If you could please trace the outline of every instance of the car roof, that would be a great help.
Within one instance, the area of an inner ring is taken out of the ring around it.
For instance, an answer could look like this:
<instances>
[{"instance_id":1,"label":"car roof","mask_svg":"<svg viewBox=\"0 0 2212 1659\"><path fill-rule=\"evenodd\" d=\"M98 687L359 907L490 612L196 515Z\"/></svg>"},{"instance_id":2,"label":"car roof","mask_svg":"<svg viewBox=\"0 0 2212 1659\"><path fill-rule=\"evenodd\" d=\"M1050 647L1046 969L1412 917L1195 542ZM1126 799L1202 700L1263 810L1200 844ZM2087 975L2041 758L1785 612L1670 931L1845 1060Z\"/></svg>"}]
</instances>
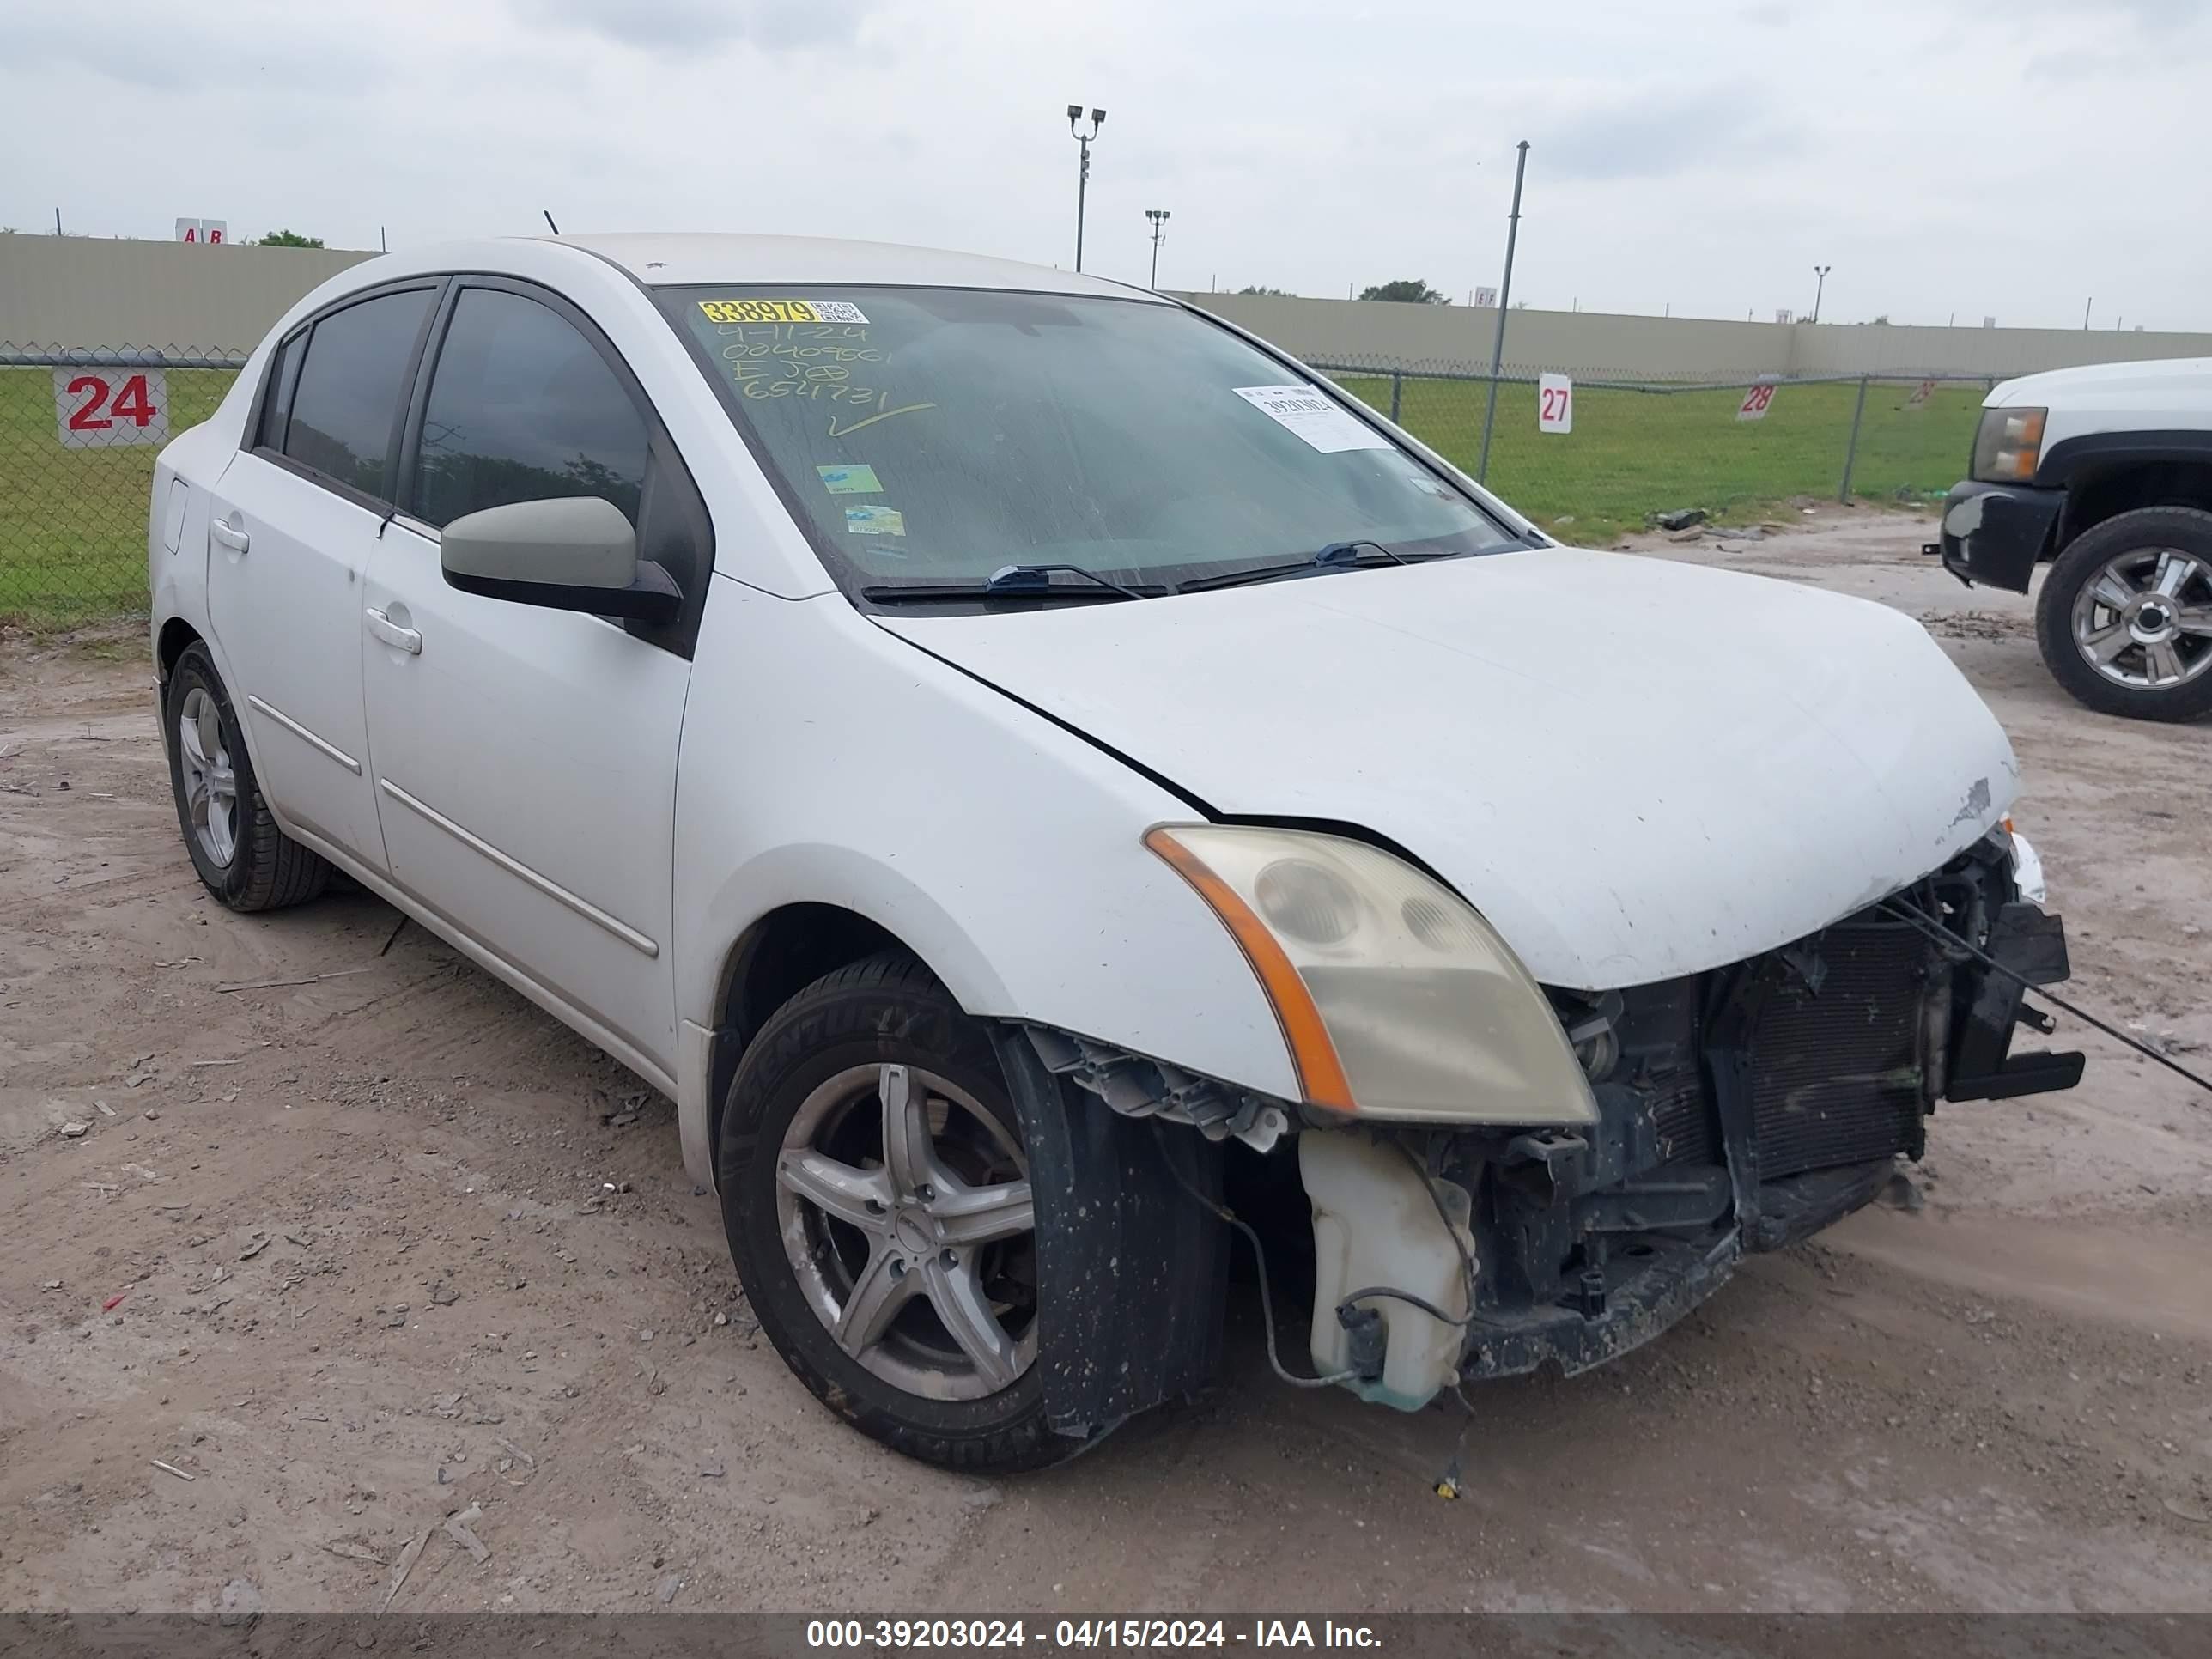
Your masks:
<instances>
[{"instance_id":1,"label":"car roof","mask_svg":"<svg viewBox=\"0 0 2212 1659\"><path fill-rule=\"evenodd\" d=\"M872 284L994 289L1147 300L1158 298L1142 288L1048 267L957 252L858 240L764 234L642 232L574 234L535 240L575 246L610 260L648 285L799 283Z\"/></svg>"}]
</instances>

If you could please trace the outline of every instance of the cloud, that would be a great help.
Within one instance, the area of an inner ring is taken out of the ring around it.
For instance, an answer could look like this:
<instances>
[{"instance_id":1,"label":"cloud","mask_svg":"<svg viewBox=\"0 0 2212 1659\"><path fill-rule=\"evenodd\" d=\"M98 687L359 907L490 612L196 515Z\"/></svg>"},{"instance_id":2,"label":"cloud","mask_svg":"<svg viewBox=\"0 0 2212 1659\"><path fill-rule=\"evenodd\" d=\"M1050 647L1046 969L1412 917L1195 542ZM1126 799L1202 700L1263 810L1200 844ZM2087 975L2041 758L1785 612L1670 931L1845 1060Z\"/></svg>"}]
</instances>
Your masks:
<instances>
[{"instance_id":1,"label":"cloud","mask_svg":"<svg viewBox=\"0 0 2212 1659\"><path fill-rule=\"evenodd\" d=\"M850 43L857 38L860 24L876 7L875 0L516 0L518 10L526 17L540 18L641 49L663 52L696 51L743 40L765 50L777 51Z\"/></svg>"},{"instance_id":2,"label":"cloud","mask_svg":"<svg viewBox=\"0 0 2212 1659\"><path fill-rule=\"evenodd\" d=\"M363 92L386 79L388 65L374 39L320 35L302 29L296 19L272 27L219 27L214 23L146 0L119 0L94 10L57 10L9 27L10 68L59 67L158 91L204 89L212 94L246 82L255 94Z\"/></svg>"},{"instance_id":3,"label":"cloud","mask_svg":"<svg viewBox=\"0 0 2212 1659\"><path fill-rule=\"evenodd\" d=\"M1649 102L1610 107L1595 101L1589 112L1553 130L1544 147L1546 168L1563 179L1608 181L1659 179L1701 169L1729 170L1754 159L1763 162L1797 144L1797 136L1779 128L1759 94L1740 88L1715 88L1700 94L1673 95Z\"/></svg>"}]
</instances>

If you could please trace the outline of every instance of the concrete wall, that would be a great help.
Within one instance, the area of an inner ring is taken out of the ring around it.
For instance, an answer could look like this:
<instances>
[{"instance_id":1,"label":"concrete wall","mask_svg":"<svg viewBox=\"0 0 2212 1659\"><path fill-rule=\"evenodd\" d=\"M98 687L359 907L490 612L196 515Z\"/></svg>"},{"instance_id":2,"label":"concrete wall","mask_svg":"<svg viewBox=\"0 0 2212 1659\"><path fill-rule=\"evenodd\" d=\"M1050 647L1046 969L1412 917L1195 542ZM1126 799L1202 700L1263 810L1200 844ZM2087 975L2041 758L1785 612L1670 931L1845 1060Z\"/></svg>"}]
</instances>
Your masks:
<instances>
[{"instance_id":1,"label":"concrete wall","mask_svg":"<svg viewBox=\"0 0 2212 1659\"><path fill-rule=\"evenodd\" d=\"M1952 374L1999 377L2082 363L2162 357L2212 356L2212 334L1758 323L1531 310L1510 313L1504 356L1508 371L1562 370L1591 379L1729 380L1764 374ZM1182 296L1314 362L1487 370L1498 314L1495 309L1193 293Z\"/></svg>"},{"instance_id":2,"label":"concrete wall","mask_svg":"<svg viewBox=\"0 0 2212 1659\"><path fill-rule=\"evenodd\" d=\"M22 347L184 349L215 352L250 350L293 302L327 277L374 255L360 252L57 237L18 234L0 235L0 342Z\"/></svg>"},{"instance_id":3,"label":"concrete wall","mask_svg":"<svg viewBox=\"0 0 2212 1659\"><path fill-rule=\"evenodd\" d=\"M1793 325L1792 372L1801 375L1919 371L2005 377L2043 369L2118 361L2212 356L2212 335L2200 333L1915 326L1804 325Z\"/></svg>"},{"instance_id":4,"label":"concrete wall","mask_svg":"<svg viewBox=\"0 0 2212 1659\"><path fill-rule=\"evenodd\" d=\"M1772 324L1526 310L1510 313L1505 348L1505 364L1523 372L1565 368L1595 378L1702 377L1718 379L1787 372L1791 329ZM1358 364L1387 359L1400 365L1487 370L1498 313L1493 308L1194 293L1179 295L1310 360Z\"/></svg>"},{"instance_id":5,"label":"concrete wall","mask_svg":"<svg viewBox=\"0 0 2212 1659\"><path fill-rule=\"evenodd\" d=\"M1951 374L1997 377L2079 363L2152 357L2212 356L2212 335L2012 329L1937 328L1719 321L1525 309L1510 313L1504 362L1516 373L1560 368L1589 379L1746 380L1762 374ZM374 255L366 252L40 236L0 234L0 343L23 347L123 347L247 351L295 299L331 275ZM1313 361L1481 371L1487 368L1498 312L1484 308L1192 293L1184 296Z\"/></svg>"}]
</instances>

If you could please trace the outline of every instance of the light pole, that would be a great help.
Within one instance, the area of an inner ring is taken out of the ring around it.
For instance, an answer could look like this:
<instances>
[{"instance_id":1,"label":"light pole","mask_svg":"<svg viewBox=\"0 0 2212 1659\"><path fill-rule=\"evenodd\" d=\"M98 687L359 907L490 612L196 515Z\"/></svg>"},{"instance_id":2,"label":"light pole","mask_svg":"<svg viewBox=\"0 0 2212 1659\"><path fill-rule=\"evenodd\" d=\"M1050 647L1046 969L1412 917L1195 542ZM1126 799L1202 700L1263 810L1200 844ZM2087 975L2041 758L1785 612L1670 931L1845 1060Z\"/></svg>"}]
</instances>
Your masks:
<instances>
[{"instance_id":1,"label":"light pole","mask_svg":"<svg viewBox=\"0 0 2212 1659\"><path fill-rule=\"evenodd\" d=\"M1150 286L1156 289L1159 246L1164 237L1165 223L1171 215L1169 210L1146 210L1146 216L1152 223L1152 250Z\"/></svg>"},{"instance_id":2,"label":"light pole","mask_svg":"<svg viewBox=\"0 0 2212 1659\"><path fill-rule=\"evenodd\" d=\"M1490 453L1504 343L1510 301L1510 284L1528 143L1524 139L1516 145L1516 166L1504 272L1501 281L1486 405L1477 476L1478 483L1486 482Z\"/></svg>"},{"instance_id":3,"label":"light pole","mask_svg":"<svg viewBox=\"0 0 2212 1659\"><path fill-rule=\"evenodd\" d=\"M1832 269L1832 265L1824 264L1813 267L1816 275L1816 299L1812 315L1808 320L1814 323L1819 321L1822 295L1824 291L1825 279Z\"/></svg>"},{"instance_id":4,"label":"light pole","mask_svg":"<svg viewBox=\"0 0 2212 1659\"><path fill-rule=\"evenodd\" d=\"M1090 130L1087 133L1079 130L1078 125L1084 113L1083 106L1078 104L1066 106L1071 135L1078 140L1079 147L1079 195L1075 270L1079 273L1082 268L1085 204L1089 169L1089 149L1103 125L1106 112L1095 106L1090 112Z\"/></svg>"}]
</instances>

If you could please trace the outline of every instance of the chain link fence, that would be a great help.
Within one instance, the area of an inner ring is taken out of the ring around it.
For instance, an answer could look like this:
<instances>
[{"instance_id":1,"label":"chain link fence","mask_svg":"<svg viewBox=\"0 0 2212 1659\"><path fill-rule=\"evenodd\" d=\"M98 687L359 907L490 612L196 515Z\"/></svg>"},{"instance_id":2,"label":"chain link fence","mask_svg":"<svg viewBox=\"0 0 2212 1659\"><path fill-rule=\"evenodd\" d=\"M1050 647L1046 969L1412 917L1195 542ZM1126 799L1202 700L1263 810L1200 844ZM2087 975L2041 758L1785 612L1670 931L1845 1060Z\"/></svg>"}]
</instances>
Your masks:
<instances>
[{"instance_id":1,"label":"chain link fence","mask_svg":"<svg viewBox=\"0 0 2212 1659\"><path fill-rule=\"evenodd\" d=\"M1981 403L1993 382L1986 378L1915 374L1721 380L1660 380L1577 373L1571 379L1571 431L1545 431L1540 425L1540 373L1510 370L1499 374L1492 417L1487 371L1357 360L1315 363L1345 389L1383 412L1564 540L1596 545L1646 524L1650 514L1695 507L1721 523L1747 523L1793 507L1852 501L1917 503L1940 499L1966 471Z\"/></svg>"},{"instance_id":2,"label":"chain link fence","mask_svg":"<svg viewBox=\"0 0 2212 1659\"><path fill-rule=\"evenodd\" d=\"M245 352L137 348L76 350L0 343L0 622L49 629L146 611L149 506L155 458L169 437L212 416L245 359Z\"/></svg>"},{"instance_id":3,"label":"chain link fence","mask_svg":"<svg viewBox=\"0 0 2212 1659\"><path fill-rule=\"evenodd\" d=\"M1698 381L1579 374L1572 380L1570 432L1540 430L1539 374L1516 369L1499 375L1492 417L1488 374L1457 365L1371 360L1316 363L1346 390L1407 428L1564 540L1601 546L1658 513L1695 507L1719 523L1747 523L1821 501L1924 501L1940 497L1965 471L1987 380L1911 374L1831 380ZM167 438L210 416L228 388L246 353L166 348L77 350L0 344L0 621L45 629L144 611L149 501L155 455Z\"/></svg>"}]
</instances>

